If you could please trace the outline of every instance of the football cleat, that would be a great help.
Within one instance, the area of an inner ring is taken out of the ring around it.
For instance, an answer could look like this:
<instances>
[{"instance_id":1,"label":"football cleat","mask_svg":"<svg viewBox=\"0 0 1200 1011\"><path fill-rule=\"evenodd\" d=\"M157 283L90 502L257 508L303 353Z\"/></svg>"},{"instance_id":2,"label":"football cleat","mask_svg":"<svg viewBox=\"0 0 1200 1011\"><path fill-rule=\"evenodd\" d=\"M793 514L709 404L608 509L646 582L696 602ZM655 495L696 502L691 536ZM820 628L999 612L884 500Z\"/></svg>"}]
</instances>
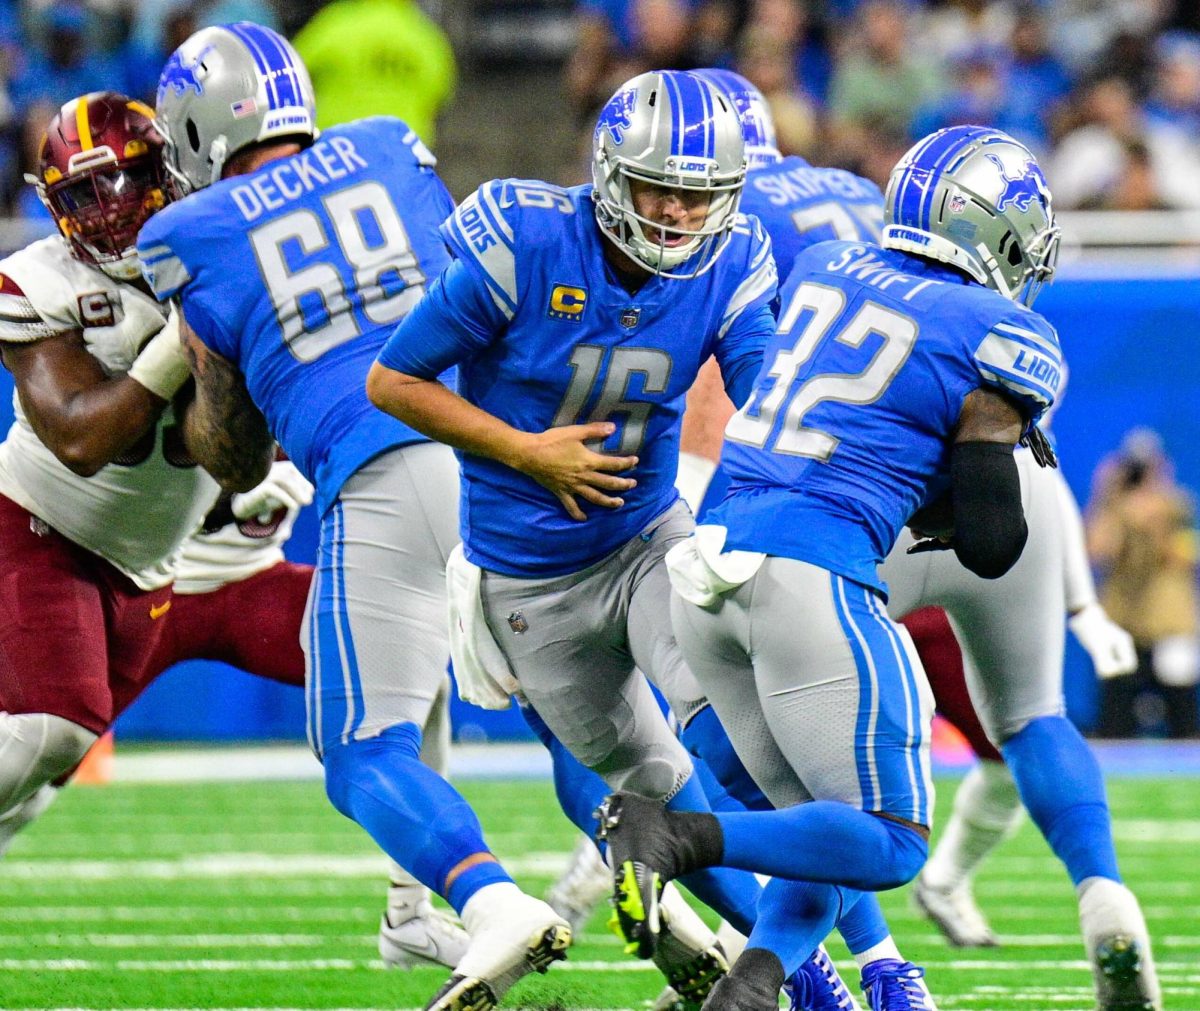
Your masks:
<instances>
[{"instance_id":1,"label":"football cleat","mask_svg":"<svg viewBox=\"0 0 1200 1011\"><path fill-rule=\"evenodd\" d=\"M1155 987L1144 967L1142 949L1136 938L1119 934L1105 939L1097 944L1093 957L1093 972L1096 986L1098 1011L1160 1011L1161 1005L1155 994Z\"/></svg>"},{"instance_id":2,"label":"football cleat","mask_svg":"<svg viewBox=\"0 0 1200 1011\"><path fill-rule=\"evenodd\" d=\"M661 927L660 900L665 883L676 876L675 839L662 803L626 793L618 793L606 799L597 810L600 837L607 841L614 870L613 905L619 933L627 942L627 952L642 958L652 958L658 943Z\"/></svg>"},{"instance_id":3,"label":"football cleat","mask_svg":"<svg viewBox=\"0 0 1200 1011\"><path fill-rule=\"evenodd\" d=\"M784 990L788 997L790 1011L861 1011L861 1007L840 975L823 946L819 946L813 956L804 963L784 984Z\"/></svg>"},{"instance_id":4,"label":"football cleat","mask_svg":"<svg viewBox=\"0 0 1200 1011\"><path fill-rule=\"evenodd\" d=\"M729 961L715 934L691 908L672 883L663 889L660 904L661 931L652 960L663 974L668 984L653 1004L654 1011L699 1011L715 985L729 971Z\"/></svg>"},{"instance_id":5,"label":"football cleat","mask_svg":"<svg viewBox=\"0 0 1200 1011\"><path fill-rule=\"evenodd\" d=\"M511 913L502 919L493 918L472 933L468 949L452 975L425 1007L425 1011L490 1011L519 979L532 972L545 973L553 962L564 958L571 941L570 926L544 902L520 893L519 907L515 902Z\"/></svg>"},{"instance_id":6,"label":"football cleat","mask_svg":"<svg viewBox=\"0 0 1200 1011\"><path fill-rule=\"evenodd\" d=\"M778 992L759 981L742 976L725 975L713 988L703 1007L704 1011L779 1011Z\"/></svg>"},{"instance_id":7,"label":"football cleat","mask_svg":"<svg viewBox=\"0 0 1200 1011\"><path fill-rule=\"evenodd\" d=\"M870 1011L937 1011L936 1005L924 982L924 970L913 963L896 959L878 959L864 967L861 982Z\"/></svg>"},{"instance_id":8,"label":"football cleat","mask_svg":"<svg viewBox=\"0 0 1200 1011\"><path fill-rule=\"evenodd\" d=\"M911 894L913 903L943 934L952 946L966 948L999 946L999 941L974 899L969 879L952 888L944 889L935 887L928 883L923 874L918 876L913 883Z\"/></svg>"},{"instance_id":9,"label":"football cleat","mask_svg":"<svg viewBox=\"0 0 1200 1011\"><path fill-rule=\"evenodd\" d=\"M1144 918L1135 896L1125 885L1109 879L1091 878L1082 883L1080 898L1080 920L1086 948L1092 964L1098 1011L1160 1011L1163 1002Z\"/></svg>"},{"instance_id":10,"label":"football cleat","mask_svg":"<svg viewBox=\"0 0 1200 1011\"><path fill-rule=\"evenodd\" d=\"M461 961L469 945L469 939L465 930L450 916L434 909L428 899L422 898L418 902L398 907L391 906L382 918L378 938L378 949L381 958L387 967L405 969L422 965L441 965L453 968Z\"/></svg>"},{"instance_id":11,"label":"football cleat","mask_svg":"<svg viewBox=\"0 0 1200 1011\"><path fill-rule=\"evenodd\" d=\"M612 885L611 871L604 862L594 842L586 836L581 836L572 853L568 867L561 877L551 886L546 895L546 901L562 917L568 922L574 935L579 935L599 904L610 892Z\"/></svg>"}]
</instances>

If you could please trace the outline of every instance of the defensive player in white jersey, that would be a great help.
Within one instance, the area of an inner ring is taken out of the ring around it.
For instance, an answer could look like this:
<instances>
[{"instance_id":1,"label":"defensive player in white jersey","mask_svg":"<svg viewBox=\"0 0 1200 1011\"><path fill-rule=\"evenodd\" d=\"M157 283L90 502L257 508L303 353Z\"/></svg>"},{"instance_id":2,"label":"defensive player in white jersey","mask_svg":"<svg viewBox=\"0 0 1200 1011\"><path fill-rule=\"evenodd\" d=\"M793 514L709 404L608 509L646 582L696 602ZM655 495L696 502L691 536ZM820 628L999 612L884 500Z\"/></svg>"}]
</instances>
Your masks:
<instances>
[{"instance_id":1,"label":"defensive player in white jersey","mask_svg":"<svg viewBox=\"0 0 1200 1011\"><path fill-rule=\"evenodd\" d=\"M114 695L130 690L158 642L170 602L171 558L211 506L218 487L185 453L177 414L170 402L189 376L176 331L148 291L140 285L133 245L138 228L166 199L150 109L110 92L69 101L52 121L40 149L40 176L33 180L62 232L0 261L0 355L16 383L16 420L0 450L0 815L11 816L43 786L70 770L112 720Z\"/></svg>"}]
</instances>

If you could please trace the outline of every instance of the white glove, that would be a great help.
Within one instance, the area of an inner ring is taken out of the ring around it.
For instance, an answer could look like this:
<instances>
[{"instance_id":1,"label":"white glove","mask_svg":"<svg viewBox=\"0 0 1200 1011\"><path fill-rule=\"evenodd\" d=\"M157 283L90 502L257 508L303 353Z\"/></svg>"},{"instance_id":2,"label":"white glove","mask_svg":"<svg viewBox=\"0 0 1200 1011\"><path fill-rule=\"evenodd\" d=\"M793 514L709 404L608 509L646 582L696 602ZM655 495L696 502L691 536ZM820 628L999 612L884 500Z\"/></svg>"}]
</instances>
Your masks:
<instances>
[{"instance_id":1,"label":"white glove","mask_svg":"<svg viewBox=\"0 0 1200 1011\"><path fill-rule=\"evenodd\" d=\"M128 376L160 398L169 401L190 377L190 366L180 339L179 316L177 310L172 310L164 327L144 345L128 371Z\"/></svg>"},{"instance_id":2,"label":"white glove","mask_svg":"<svg viewBox=\"0 0 1200 1011\"><path fill-rule=\"evenodd\" d=\"M1132 673L1137 665L1136 651L1133 639L1128 632L1112 621L1098 602L1091 602L1068 619L1068 627L1091 658L1097 674L1102 680Z\"/></svg>"},{"instance_id":3,"label":"white glove","mask_svg":"<svg viewBox=\"0 0 1200 1011\"><path fill-rule=\"evenodd\" d=\"M265 524L280 507L294 512L312 502L314 494L314 487L289 460L274 462L266 478L258 485L246 493L233 494L229 507L236 518L243 520L254 518Z\"/></svg>"}]
</instances>

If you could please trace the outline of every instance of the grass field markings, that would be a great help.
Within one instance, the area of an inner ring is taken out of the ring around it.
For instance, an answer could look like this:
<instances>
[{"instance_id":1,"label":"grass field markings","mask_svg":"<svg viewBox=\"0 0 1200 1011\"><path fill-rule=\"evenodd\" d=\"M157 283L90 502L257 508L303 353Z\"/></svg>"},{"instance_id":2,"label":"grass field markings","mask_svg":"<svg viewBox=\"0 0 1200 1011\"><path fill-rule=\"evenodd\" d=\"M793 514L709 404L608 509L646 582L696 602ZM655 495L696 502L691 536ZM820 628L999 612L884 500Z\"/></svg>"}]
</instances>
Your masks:
<instances>
[{"instance_id":1,"label":"grass field markings","mask_svg":"<svg viewBox=\"0 0 1200 1011\"><path fill-rule=\"evenodd\" d=\"M340 907L277 906L266 908L239 906L116 906L104 908L93 906L5 906L4 919L13 922L61 923L69 921L104 922L137 922L162 920L176 922L230 919L247 921L288 922L304 921L325 923L366 922L376 918L374 912L355 907Z\"/></svg>"},{"instance_id":2,"label":"grass field markings","mask_svg":"<svg viewBox=\"0 0 1200 1011\"><path fill-rule=\"evenodd\" d=\"M203 948L207 947L292 948L327 946L334 942L346 945L375 945L376 934L356 936L339 935L335 938L325 934L295 934L277 933L263 934L237 933L215 934L119 934L94 932L82 933L53 932L41 934L0 935L0 946L79 947L121 948L126 947Z\"/></svg>"},{"instance_id":3,"label":"grass field markings","mask_svg":"<svg viewBox=\"0 0 1200 1011\"><path fill-rule=\"evenodd\" d=\"M274 878L321 876L385 879L387 874L387 859L380 853L357 856L310 853L279 854L250 852L227 852L201 856L187 855L176 858L113 860L78 859L10 860L0 865L0 879L28 881L49 878L101 881L131 878L162 880L239 876ZM560 851L531 853L504 861L505 867L515 875L555 875L566 869L569 854Z\"/></svg>"}]
</instances>

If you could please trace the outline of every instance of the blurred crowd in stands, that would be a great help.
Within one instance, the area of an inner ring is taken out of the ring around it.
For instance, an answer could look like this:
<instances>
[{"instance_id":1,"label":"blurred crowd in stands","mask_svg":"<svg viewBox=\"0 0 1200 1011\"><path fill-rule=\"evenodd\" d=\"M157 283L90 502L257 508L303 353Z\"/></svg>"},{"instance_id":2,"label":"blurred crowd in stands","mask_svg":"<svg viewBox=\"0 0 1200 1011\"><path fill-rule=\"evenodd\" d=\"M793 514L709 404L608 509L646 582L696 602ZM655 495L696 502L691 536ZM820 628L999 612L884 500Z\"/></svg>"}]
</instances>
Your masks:
<instances>
[{"instance_id":1,"label":"blurred crowd in stands","mask_svg":"<svg viewBox=\"0 0 1200 1011\"><path fill-rule=\"evenodd\" d=\"M985 122L1013 133L1042 156L1059 207L1129 209L1200 208L1200 7L1194 0L752 0L581 0L579 43L568 64L565 83L583 124L616 83L635 71L656 66L728 65L754 81L772 104L785 152L851 168L880 182L912 140L942 125Z\"/></svg>"},{"instance_id":2,"label":"blurred crowd in stands","mask_svg":"<svg viewBox=\"0 0 1200 1011\"><path fill-rule=\"evenodd\" d=\"M1060 208L1200 208L1200 4L1193 0L577 0L558 0L558 8L574 8L577 42L564 68L563 85L584 133L598 107L620 81L646 68L715 65L735 68L757 84L773 106L783 149L820 163L843 165L881 182L912 140L938 126L969 122L993 123L1023 139L1043 158ZM19 215L38 211L32 191L20 185L46 121L61 101L90 90L114 88L151 100L161 63L176 44L201 25L246 18L295 34L320 6L319 0L0 0L0 204ZM427 133L454 83L453 55L421 22L416 0L337 0L343 12L324 52L349 60L340 76L360 101L369 92L355 75L356 43L336 44L371 12L408 17L413 30L372 33L398 41L410 35L411 78L442 83L428 90ZM439 7L479 19L508 0L447 0Z\"/></svg>"}]
</instances>

